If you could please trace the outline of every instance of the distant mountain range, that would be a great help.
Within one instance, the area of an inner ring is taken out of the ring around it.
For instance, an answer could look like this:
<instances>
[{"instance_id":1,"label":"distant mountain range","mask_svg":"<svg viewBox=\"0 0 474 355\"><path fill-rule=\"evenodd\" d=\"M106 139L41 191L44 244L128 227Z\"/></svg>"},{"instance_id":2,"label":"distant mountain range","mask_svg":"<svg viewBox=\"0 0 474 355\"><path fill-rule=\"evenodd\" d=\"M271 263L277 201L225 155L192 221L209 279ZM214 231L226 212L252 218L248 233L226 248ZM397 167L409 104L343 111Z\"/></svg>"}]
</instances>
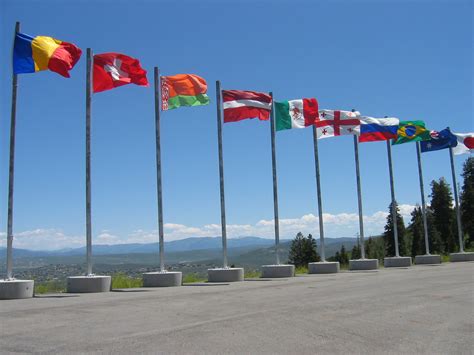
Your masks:
<instances>
[{"instance_id":1,"label":"distant mountain range","mask_svg":"<svg viewBox=\"0 0 474 355\"><path fill-rule=\"evenodd\" d=\"M165 242L165 249L166 253L188 252L190 251L222 249L222 242L220 237L192 237L180 240ZM148 243L146 244L134 243L128 244L104 245L93 245L93 255L142 254L158 253L159 249L158 243ZM227 240L228 249L238 249L248 251L268 247L274 245L274 240L265 238L249 236L238 238L231 238ZM38 257L61 256L80 256L85 255L86 251L85 246L80 248L66 249L51 251L36 251L24 249L13 249L14 257ZM326 247L346 244L346 248L355 244L356 238L326 238ZM0 260L6 257L6 248L0 247ZM281 244L289 244L290 240L286 239L282 239ZM319 247L319 239L317 242Z\"/></svg>"}]
</instances>

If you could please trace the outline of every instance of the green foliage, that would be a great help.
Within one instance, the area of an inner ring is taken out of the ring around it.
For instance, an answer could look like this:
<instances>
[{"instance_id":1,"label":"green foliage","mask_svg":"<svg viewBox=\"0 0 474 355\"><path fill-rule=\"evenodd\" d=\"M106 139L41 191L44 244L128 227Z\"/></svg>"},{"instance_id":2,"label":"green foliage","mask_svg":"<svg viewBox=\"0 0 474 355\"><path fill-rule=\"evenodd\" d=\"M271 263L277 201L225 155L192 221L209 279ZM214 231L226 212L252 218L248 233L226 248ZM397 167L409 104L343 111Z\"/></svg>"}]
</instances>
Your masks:
<instances>
[{"instance_id":1,"label":"green foliage","mask_svg":"<svg viewBox=\"0 0 474 355\"><path fill-rule=\"evenodd\" d=\"M246 269L245 270L244 278L260 278L262 274L261 273L260 271L251 269L250 270Z\"/></svg>"},{"instance_id":2,"label":"green foliage","mask_svg":"<svg viewBox=\"0 0 474 355\"><path fill-rule=\"evenodd\" d=\"M422 211L418 205L411 213L411 220L410 224L408 228L412 236L411 256L414 257L417 255L421 255L425 254L424 231Z\"/></svg>"},{"instance_id":3,"label":"green foliage","mask_svg":"<svg viewBox=\"0 0 474 355\"><path fill-rule=\"evenodd\" d=\"M466 246L469 247L474 247L474 157L469 157L465 162L463 166L463 184L462 191L460 195L460 203L461 215L462 223L464 231L467 235Z\"/></svg>"},{"instance_id":4,"label":"green foliage","mask_svg":"<svg viewBox=\"0 0 474 355\"><path fill-rule=\"evenodd\" d=\"M306 266L300 266L295 268L295 274L307 274L308 272L308 267Z\"/></svg>"},{"instance_id":5,"label":"green foliage","mask_svg":"<svg viewBox=\"0 0 474 355\"><path fill-rule=\"evenodd\" d=\"M385 250L385 256L395 256L395 251L394 232L393 228L392 207L392 203L390 203L389 208L389 213L387 217L387 222L384 228ZM399 205L395 204L398 239L399 255L403 256L407 254L406 238L406 232L405 227L402 216L400 215L398 206Z\"/></svg>"},{"instance_id":6,"label":"green foliage","mask_svg":"<svg viewBox=\"0 0 474 355\"><path fill-rule=\"evenodd\" d=\"M317 252L316 240L309 233L308 237L304 237L300 231L294 239L291 244L288 259L288 263L296 266L297 267L306 266L310 262L316 262L321 260Z\"/></svg>"},{"instance_id":7,"label":"green foliage","mask_svg":"<svg viewBox=\"0 0 474 355\"><path fill-rule=\"evenodd\" d=\"M58 293L65 292L66 290L65 283L61 281L57 280L52 280L40 283L35 282L35 286L34 293L37 294Z\"/></svg>"},{"instance_id":8,"label":"green foliage","mask_svg":"<svg viewBox=\"0 0 474 355\"><path fill-rule=\"evenodd\" d=\"M342 245L340 251L336 252L336 254L334 258L334 260L339 262L342 265L348 265L349 263L349 257L348 253L347 253L344 245Z\"/></svg>"},{"instance_id":9,"label":"green foliage","mask_svg":"<svg viewBox=\"0 0 474 355\"><path fill-rule=\"evenodd\" d=\"M456 235L456 223L455 212L453 208L453 199L449 185L443 177L437 181L432 181L431 185L432 189L431 196L431 202L430 206L433 213L433 222L435 227L442 239L442 247L440 251L450 253L458 250L458 245Z\"/></svg>"},{"instance_id":10,"label":"green foliage","mask_svg":"<svg viewBox=\"0 0 474 355\"><path fill-rule=\"evenodd\" d=\"M143 282L141 278L133 278L128 276L124 273L117 273L112 276L112 289L133 288L138 288L143 286Z\"/></svg>"},{"instance_id":11,"label":"green foliage","mask_svg":"<svg viewBox=\"0 0 474 355\"><path fill-rule=\"evenodd\" d=\"M183 276L183 280L181 281L184 283L197 283L206 282L207 280L198 274L196 273L188 273Z\"/></svg>"},{"instance_id":12,"label":"green foliage","mask_svg":"<svg viewBox=\"0 0 474 355\"><path fill-rule=\"evenodd\" d=\"M361 249L359 245L357 243L352 249L350 258L353 260L360 259L361 257Z\"/></svg>"},{"instance_id":13,"label":"green foliage","mask_svg":"<svg viewBox=\"0 0 474 355\"><path fill-rule=\"evenodd\" d=\"M366 258L371 259L377 259L381 261L383 261L383 260L385 256L385 242L384 237L369 237L367 241L365 241L365 250Z\"/></svg>"}]
</instances>

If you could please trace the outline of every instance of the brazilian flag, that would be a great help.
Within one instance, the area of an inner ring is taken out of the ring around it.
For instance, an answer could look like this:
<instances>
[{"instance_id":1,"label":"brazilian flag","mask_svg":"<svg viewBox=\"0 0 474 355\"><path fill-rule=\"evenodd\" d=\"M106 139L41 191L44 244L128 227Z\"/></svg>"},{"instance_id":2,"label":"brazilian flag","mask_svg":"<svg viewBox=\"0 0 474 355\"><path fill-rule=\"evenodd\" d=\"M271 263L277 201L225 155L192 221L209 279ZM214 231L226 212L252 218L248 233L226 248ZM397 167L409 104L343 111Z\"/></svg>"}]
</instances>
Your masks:
<instances>
[{"instance_id":1,"label":"brazilian flag","mask_svg":"<svg viewBox=\"0 0 474 355\"><path fill-rule=\"evenodd\" d=\"M397 132L397 139L392 144L401 144L411 142L431 140L430 131L425 128L425 122L420 120L414 121L400 121Z\"/></svg>"}]
</instances>

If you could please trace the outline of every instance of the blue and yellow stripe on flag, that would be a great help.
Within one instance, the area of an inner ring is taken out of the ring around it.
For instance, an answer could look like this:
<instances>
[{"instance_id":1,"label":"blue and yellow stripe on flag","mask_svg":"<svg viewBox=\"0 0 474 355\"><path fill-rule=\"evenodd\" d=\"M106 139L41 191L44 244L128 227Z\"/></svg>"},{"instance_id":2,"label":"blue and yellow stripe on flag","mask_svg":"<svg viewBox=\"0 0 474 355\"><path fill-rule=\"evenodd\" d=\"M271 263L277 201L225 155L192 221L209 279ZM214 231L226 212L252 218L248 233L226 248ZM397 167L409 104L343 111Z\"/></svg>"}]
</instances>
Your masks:
<instances>
[{"instance_id":1,"label":"blue and yellow stripe on flag","mask_svg":"<svg viewBox=\"0 0 474 355\"><path fill-rule=\"evenodd\" d=\"M81 49L73 44L59 40L46 36L40 36L32 37L26 34L21 33L17 33L15 37L13 56L13 70L15 74L32 73L48 69L57 73L65 77L70 77L69 72L78 61L82 53Z\"/></svg>"}]
</instances>

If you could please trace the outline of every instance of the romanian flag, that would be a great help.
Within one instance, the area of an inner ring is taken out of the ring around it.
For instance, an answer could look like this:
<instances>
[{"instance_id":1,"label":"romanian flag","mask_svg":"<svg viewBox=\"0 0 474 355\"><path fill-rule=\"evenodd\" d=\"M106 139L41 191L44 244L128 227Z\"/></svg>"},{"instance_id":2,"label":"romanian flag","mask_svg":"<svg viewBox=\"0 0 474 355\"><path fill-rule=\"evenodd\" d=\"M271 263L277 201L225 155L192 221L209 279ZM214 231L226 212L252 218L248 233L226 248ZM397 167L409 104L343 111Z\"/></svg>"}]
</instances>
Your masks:
<instances>
[{"instance_id":1,"label":"romanian flag","mask_svg":"<svg viewBox=\"0 0 474 355\"><path fill-rule=\"evenodd\" d=\"M73 44L55 39L51 37L43 36L32 37L22 33L16 33L14 44L13 57L13 66L14 74L33 73L44 70L51 70L65 77L70 77L69 72L79 60L82 53L81 49Z\"/></svg>"},{"instance_id":2,"label":"romanian flag","mask_svg":"<svg viewBox=\"0 0 474 355\"><path fill-rule=\"evenodd\" d=\"M207 82L202 78L193 74L180 74L172 76L162 76L161 79L162 101L162 110L174 109L183 106L192 106L207 105L210 101L207 92Z\"/></svg>"}]
</instances>

